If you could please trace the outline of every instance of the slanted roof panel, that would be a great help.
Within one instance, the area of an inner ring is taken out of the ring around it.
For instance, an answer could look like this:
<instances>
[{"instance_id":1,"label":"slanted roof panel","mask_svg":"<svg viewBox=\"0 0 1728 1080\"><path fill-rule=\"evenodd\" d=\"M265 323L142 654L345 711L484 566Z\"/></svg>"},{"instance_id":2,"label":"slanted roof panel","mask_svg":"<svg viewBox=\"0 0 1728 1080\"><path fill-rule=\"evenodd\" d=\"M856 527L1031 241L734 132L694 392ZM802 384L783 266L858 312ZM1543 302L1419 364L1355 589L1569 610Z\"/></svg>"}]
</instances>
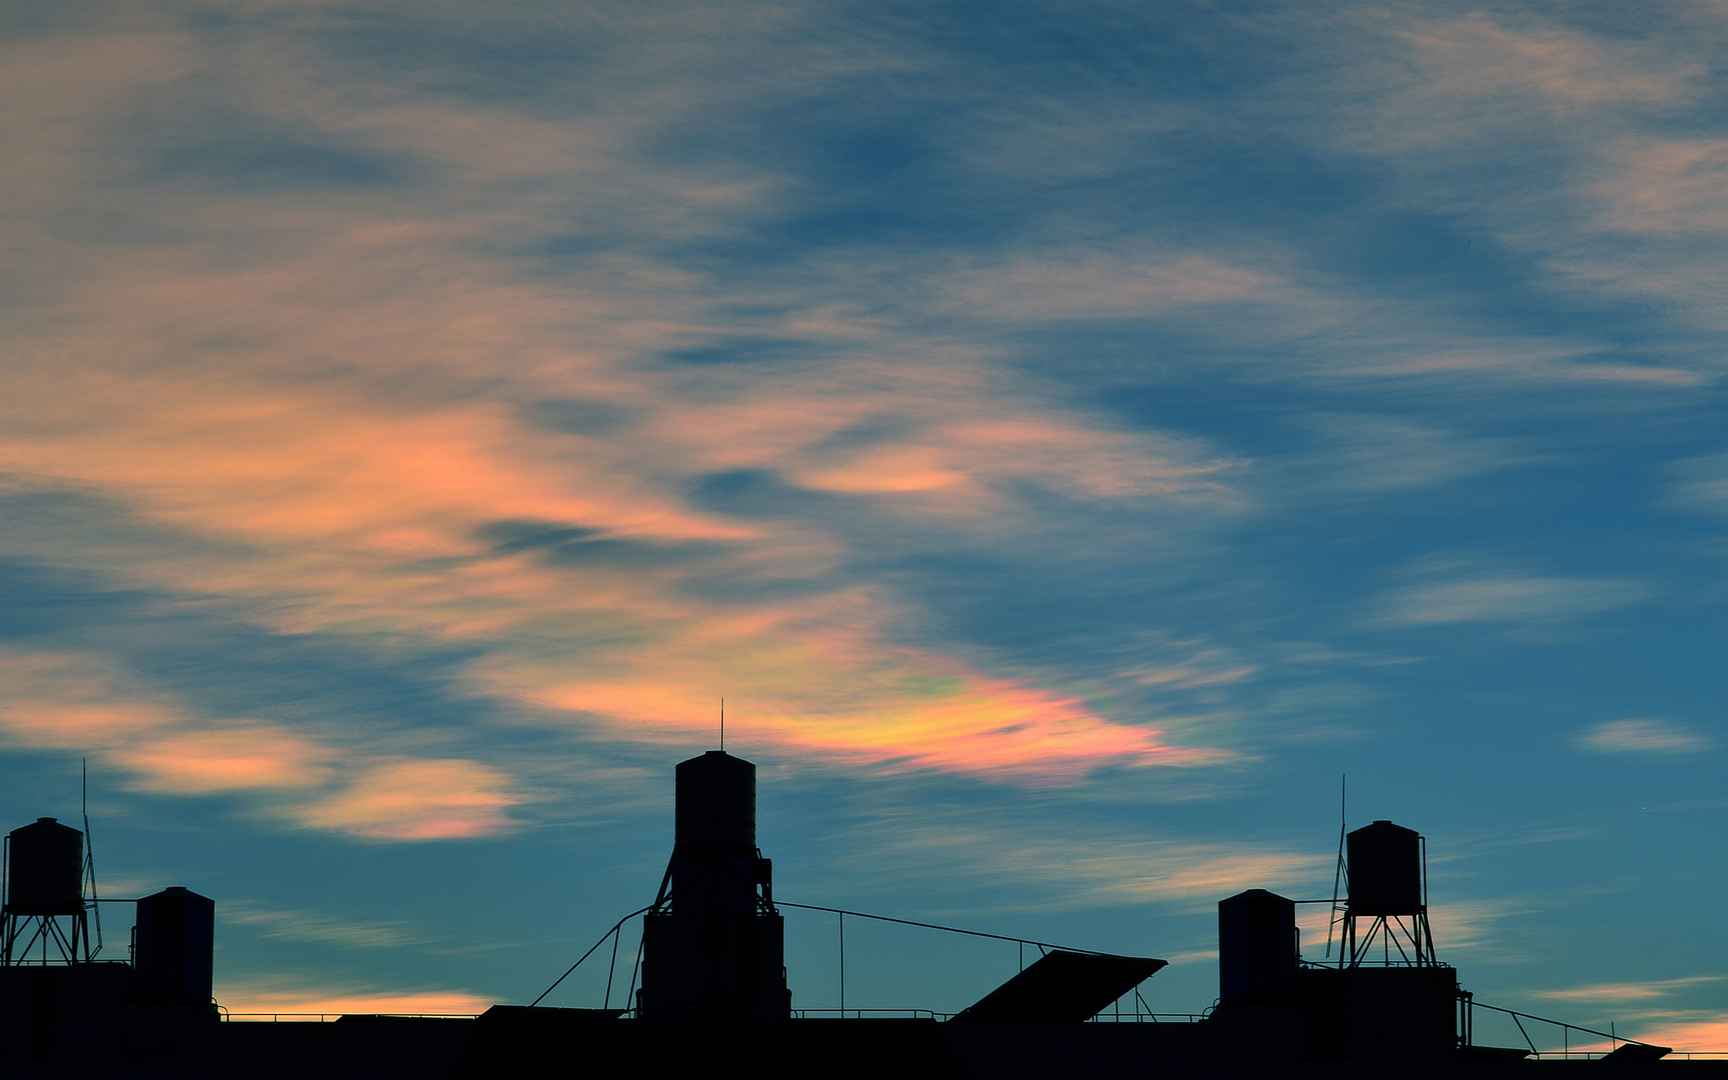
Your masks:
<instances>
[{"instance_id":1,"label":"slanted roof panel","mask_svg":"<svg viewBox=\"0 0 1728 1080\"><path fill-rule=\"evenodd\" d=\"M1051 951L955 1016L949 1022L1006 1023L1078 1023L1089 1019L1167 964L1159 959L1062 951Z\"/></svg>"}]
</instances>

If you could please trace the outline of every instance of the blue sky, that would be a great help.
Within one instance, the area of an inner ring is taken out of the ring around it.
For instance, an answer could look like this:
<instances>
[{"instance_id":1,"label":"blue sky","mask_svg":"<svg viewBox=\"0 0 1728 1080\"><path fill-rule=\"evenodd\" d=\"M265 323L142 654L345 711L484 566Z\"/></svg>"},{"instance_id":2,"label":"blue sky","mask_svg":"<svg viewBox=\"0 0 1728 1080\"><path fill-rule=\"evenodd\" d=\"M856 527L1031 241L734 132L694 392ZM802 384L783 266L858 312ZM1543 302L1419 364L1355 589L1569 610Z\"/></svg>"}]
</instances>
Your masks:
<instances>
[{"instance_id":1,"label":"blue sky","mask_svg":"<svg viewBox=\"0 0 1728 1080\"><path fill-rule=\"evenodd\" d=\"M74 817L79 757L91 760L99 865L120 892L185 882L219 901L218 995L234 1007L450 1007L529 999L618 915L650 899L670 843L671 765L711 744L719 697L728 699L729 747L760 764L762 836L783 896L1175 959L1145 990L1158 1008L1197 1011L1215 996L1212 904L1242 887L1329 890L1339 773L1350 773L1352 823L1392 817L1429 835L1438 947L1482 999L1708 1048L1728 1047L1728 945L1714 910L1723 791L1719 699L1728 450L1722 439L1728 163L1721 79L1728 8L1701 0L1630 13L1614 5L1066 5L369 3L258 0L85 6L1 15L8 115L0 307L0 810ZM957 1008L1017 962L1004 950L859 928L846 1003ZM794 914L787 933L795 1004L837 1003L831 923ZM564 1003L585 1004L600 982L574 979Z\"/></svg>"}]
</instances>

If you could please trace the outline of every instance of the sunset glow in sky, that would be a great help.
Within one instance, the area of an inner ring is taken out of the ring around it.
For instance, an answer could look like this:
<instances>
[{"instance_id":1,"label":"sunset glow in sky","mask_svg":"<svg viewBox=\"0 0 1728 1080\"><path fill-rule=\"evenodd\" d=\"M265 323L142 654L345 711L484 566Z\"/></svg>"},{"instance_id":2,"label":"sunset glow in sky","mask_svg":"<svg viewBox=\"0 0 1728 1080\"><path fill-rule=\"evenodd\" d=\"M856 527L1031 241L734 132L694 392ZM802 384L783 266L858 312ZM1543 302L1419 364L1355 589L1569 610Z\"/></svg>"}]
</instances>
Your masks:
<instances>
[{"instance_id":1,"label":"sunset glow in sky","mask_svg":"<svg viewBox=\"0 0 1728 1080\"><path fill-rule=\"evenodd\" d=\"M1428 835L1437 946L1482 1001L1728 1050L1721 659L1728 644L1728 110L1728 6L1342 4L507 3L440 0L101 0L0 12L0 194L0 826L77 813L79 758L89 758L98 869L116 896L184 883L218 901L217 995L233 1009L463 1011L530 999L619 915L650 900L670 845L672 765L714 744L723 696L729 749L759 764L761 839L782 896L1172 959L1142 992L1159 1009L1197 1012L1216 996L1214 901L1251 885L1312 897L1331 889L1339 774L1349 772L1351 825L1391 817ZM870 928L848 954L847 1004L956 1009L1016 968L1005 950ZM838 1003L832 925L788 915L794 1005ZM562 989L562 1004L596 1004L604 968Z\"/></svg>"}]
</instances>

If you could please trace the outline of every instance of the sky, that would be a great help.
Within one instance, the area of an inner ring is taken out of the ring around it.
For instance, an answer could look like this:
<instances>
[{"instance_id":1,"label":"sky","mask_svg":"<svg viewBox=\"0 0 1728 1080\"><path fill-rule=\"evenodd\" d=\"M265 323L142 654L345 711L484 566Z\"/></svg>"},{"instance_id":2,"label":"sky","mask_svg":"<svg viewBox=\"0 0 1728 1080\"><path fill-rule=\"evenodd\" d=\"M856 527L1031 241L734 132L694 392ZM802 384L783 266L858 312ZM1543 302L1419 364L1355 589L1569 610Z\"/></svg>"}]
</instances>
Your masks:
<instances>
[{"instance_id":1,"label":"sky","mask_svg":"<svg viewBox=\"0 0 1728 1080\"><path fill-rule=\"evenodd\" d=\"M109 896L183 883L218 901L217 996L233 1011L461 1011L530 999L622 914L651 900L670 847L673 764L714 745L724 696L728 749L758 764L760 839L782 897L1172 960L1141 992L1155 1009L1196 1013L1216 997L1215 901L1247 886L1329 897L1345 773L1351 826L1389 817L1426 834L1437 947L1481 1000L1698 1049L1728 1049L1722 695L1727 559L1728 4L1390 3L459 3L452 0L96 0L0 8L5 167L0 183L0 801L7 822L77 817L80 759L88 759L96 866ZM1017 968L1014 946L849 924L846 1004L954 1010ZM787 913L794 1006L838 1005L836 929L830 916ZM606 974L595 960L547 1001L597 1005ZM1304 955L1324 954L1324 917L1304 916Z\"/></svg>"}]
</instances>

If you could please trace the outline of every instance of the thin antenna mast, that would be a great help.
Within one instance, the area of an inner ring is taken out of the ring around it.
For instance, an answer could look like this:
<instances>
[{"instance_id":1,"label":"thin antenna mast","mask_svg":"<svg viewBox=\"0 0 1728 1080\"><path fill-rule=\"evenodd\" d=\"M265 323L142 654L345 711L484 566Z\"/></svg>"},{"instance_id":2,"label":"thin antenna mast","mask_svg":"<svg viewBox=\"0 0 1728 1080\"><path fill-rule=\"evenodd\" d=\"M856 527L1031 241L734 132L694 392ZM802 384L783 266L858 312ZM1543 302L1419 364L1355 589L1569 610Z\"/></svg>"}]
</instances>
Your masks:
<instances>
[{"instance_id":1,"label":"thin antenna mast","mask_svg":"<svg viewBox=\"0 0 1728 1080\"><path fill-rule=\"evenodd\" d=\"M88 816L87 799L88 777L87 756L81 759L81 813L84 830L84 840L86 857L85 870L91 905L94 910L96 935L96 948L90 955L92 959L102 951L103 941L100 914L101 906L98 895L94 868L92 835Z\"/></svg>"},{"instance_id":2,"label":"thin antenna mast","mask_svg":"<svg viewBox=\"0 0 1728 1080\"><path fill-rule=\"evenodd\" d=\"M719 748L724 752L725 744L725 720L724 697L720 698L720 743Z\"/></svg>"},{"instance_id":3,"label":"thin antenna mast","mask_svg":"<svg viewBox=\"0 0 1728 1080\"><path fill-rule=\"evenodd\" d=\"M1328 930L1325 956L1329 958L1332 944L1333 933L1338 921L1337 913L1340 883L1342 879L1346 885L1344 851L1347 816L1347 774L1341 774L1340 797L1340 826Z\"/></svg>"}]
</instances>

